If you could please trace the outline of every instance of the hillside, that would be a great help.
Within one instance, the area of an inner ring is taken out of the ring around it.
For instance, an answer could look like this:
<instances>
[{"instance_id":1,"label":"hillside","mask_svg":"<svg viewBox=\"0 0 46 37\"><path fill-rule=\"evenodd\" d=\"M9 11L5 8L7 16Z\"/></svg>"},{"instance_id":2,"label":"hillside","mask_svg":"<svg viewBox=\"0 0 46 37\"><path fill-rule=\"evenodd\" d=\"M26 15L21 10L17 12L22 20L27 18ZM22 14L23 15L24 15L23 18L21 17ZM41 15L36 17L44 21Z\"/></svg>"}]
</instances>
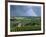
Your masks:
<instances>
[{"instance_id":1,"label":"hillside","mask_svg":"<svg viewBox=\"0 0 46 37\"><path fill-rule=\"evenodd\" d=\"M11 17L10 20L10 25L11 31L15 31L13 30L18 31L29 31L36 30L40 30L41 28L41 18L39 17L29 16L31 17ZM39 27L38 28L38 26L39 26Z\"/></svg>"}]
</instances>

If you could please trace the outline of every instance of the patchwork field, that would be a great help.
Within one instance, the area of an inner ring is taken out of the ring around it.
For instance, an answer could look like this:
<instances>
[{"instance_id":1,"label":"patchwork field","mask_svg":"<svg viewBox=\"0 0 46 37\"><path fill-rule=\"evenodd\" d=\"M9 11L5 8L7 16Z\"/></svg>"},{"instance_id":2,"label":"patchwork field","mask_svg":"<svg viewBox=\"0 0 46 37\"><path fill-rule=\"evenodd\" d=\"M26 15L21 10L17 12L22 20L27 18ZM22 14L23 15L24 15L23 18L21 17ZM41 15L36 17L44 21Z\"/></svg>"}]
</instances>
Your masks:
<instances>
[{"instance_id":1,"label":"patchwork field","mask_svg":"<svg viewBox=\"0 0 46 37\"><path fill-rule=\"evenodd\" d=\"M10 30L11 32L24 31L34 31L41 30L41 17L39 16L35 17L37 16L33 17L35 16L31 16L27 17L11 17L10 20Z\"/></svg>"}]
</instances>

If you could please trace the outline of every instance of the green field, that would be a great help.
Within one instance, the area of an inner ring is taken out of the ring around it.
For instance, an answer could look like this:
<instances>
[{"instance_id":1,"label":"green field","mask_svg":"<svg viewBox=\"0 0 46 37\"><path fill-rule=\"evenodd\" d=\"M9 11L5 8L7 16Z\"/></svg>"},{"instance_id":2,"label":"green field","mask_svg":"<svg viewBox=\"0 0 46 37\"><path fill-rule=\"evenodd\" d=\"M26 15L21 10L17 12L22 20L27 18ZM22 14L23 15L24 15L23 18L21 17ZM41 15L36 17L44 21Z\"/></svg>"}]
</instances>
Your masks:
<instances>
[{"instance_id":1,"label":"green field","mask_svg":"<svg viewBox=\"0 0 46 37\"><path fill-rule=\"evenodd\" d=\"M41 17L39 16L37 17L31 16L27 17L11 17L10 20L10 30L11 32L24 31L34 31L41 30Z\"/></svg>"}]
</instances>

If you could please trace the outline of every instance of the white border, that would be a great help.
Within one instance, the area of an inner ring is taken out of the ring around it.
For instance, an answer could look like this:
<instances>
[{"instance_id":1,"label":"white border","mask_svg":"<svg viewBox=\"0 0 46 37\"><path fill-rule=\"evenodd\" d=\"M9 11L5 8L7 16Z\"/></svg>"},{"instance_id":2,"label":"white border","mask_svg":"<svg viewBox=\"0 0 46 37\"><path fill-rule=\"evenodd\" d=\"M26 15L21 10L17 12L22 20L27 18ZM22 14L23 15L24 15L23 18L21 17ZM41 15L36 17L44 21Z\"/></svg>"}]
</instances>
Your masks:
<instances>
[{"instance_id":1,"label":"white border","mask_svg":"<svg viewBox=\"0 0 46 37\"><path fill-rule=\"evenodd\" d=\"M8 35L12 35L23 34L27 34L38 33L43 33L43 5L41 4L33 4L29 3L31 4L23 3L14 3L8 2ZM10 5L26 5L37 6L41 6L41 31L29 31L17 32L10 32Z\"/></svg>"}]
</instances>

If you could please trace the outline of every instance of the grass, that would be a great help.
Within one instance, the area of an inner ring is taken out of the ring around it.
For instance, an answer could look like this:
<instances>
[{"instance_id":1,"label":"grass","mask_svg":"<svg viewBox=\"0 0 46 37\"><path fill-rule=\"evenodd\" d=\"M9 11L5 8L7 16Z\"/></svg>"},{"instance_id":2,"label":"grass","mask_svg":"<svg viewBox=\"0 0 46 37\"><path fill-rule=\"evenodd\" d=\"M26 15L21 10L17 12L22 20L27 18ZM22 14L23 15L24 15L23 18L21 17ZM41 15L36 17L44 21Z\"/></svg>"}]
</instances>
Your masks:
<instances>
[{"instance_id":1,"label":"grass","mask_svg":"<svg viewBox=\"0 0 46 37\"><path fill-rule=\"evenodd\" d=\"M19 27L15 27L11 28L10 32L11 30L11 32L22 31L34 31L41 30L41 29L40 25L36 25L34 26L29 26Z\"/></svg>"}]
</instances>

